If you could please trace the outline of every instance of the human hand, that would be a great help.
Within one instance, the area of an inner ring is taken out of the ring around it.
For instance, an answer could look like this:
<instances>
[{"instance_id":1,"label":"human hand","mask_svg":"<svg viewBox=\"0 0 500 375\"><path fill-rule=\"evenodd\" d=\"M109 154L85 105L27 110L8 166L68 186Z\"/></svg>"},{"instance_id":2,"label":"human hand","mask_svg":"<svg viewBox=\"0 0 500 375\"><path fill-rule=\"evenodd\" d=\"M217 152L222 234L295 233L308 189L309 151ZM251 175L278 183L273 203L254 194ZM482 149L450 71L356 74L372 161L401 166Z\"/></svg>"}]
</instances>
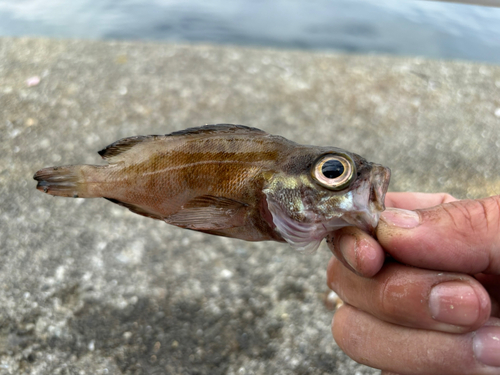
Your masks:
<instances>
[{"instance_id":1,"label":"human hand","mask_svg":"<svg viewBox=\"0 0 500 375\"><path fill-rule=\"evenodd\" d=\"M379 242L357 229L350 227L339 230L326 240L335 257L330 260L327 273L328 286L337 292L345 303L336 313L331 327L336 343L352 358L361 363L393 373L404 374L500 374L500 220L500 196L479 200L458 201L446 194L388 193L385 204L390 208L383 213L376 234Z\"/></svg>"}]
</instances>

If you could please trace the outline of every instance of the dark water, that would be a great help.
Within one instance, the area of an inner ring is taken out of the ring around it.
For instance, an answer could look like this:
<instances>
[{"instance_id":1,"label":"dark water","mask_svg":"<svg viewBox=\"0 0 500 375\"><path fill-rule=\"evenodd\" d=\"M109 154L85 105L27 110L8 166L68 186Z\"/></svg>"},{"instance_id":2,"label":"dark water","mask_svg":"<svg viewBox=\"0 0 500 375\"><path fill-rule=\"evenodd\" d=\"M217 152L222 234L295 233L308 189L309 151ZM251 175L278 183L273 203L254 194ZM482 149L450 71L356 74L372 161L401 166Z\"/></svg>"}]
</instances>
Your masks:
<instances>
[{"instance_id":1,"label":"dark water","mask_svg":"<svg viewBox=\"0 0 500 375\"><path fill-rule=\"evenodd\" d=\"M274 1L264 0L203 1L199 0L122 0L0 0L0 35L37 35L68 38L153 40L171 42L201 42L317 50L336 50L354 53L377 53L451 59L460 59L500 63L500 8L493 8L447 3L405 0L278 0Z\"/></svg>"}]
</instances>

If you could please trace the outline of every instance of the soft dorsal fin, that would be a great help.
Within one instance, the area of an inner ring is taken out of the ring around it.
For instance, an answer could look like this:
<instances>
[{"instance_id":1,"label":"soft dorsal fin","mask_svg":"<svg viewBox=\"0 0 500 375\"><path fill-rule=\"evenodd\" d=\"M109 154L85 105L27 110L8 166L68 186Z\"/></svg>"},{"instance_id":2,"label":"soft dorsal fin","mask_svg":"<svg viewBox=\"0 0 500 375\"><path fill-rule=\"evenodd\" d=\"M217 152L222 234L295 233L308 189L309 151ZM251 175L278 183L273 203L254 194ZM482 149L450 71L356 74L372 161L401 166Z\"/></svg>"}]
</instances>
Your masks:
<instances>
[{"instance_id":1,"label":"soft dorsal fin","mask_svg":"<svg viewBox=\"0 0 500 375\"><path fill-rule=\"evenodd\" d=\"M101 157L111 162L113 158L129 150L138 144L148 140L152 140L164 137L193 136L196 135L209 135L229 133L236 134L248 134L248 133L265 135L267 133L259 129L242 125L222 124L216 124L190 128L170 133L162 136L160 135L136 136L121 139L109 145L98 152Z\"/></svg>"},{"instance_id":2,"label":"soft dorsal fin","mask_svg":"<svg viewBox=\"0 0 500 375\"><path fill-rule=\"evenodd\" d=\"M101 157L107 160L109 160L118 155L128 150L129 150L137 144L143 142L144 140L152 138L157 136L134 136L132 137L124 138L117 141L109 145L103 149L98 152Z\"/></svg>"},{"instance_id":3,"label":"soft dorsal fin","mask_svg":"<svg viewBox=\"0 0 500 375\"><path fill-rule=\"evenodd\" d=\"M267 133L259 129L242 125L224 124L217 124L213 125L206 125L198 127L195 127L173 132L165 136L177 136L206 134L207 135L211 134L232 133L237 133L242 134L249 133L260 134L267 134Z\"/></svg>"}]
</instances>

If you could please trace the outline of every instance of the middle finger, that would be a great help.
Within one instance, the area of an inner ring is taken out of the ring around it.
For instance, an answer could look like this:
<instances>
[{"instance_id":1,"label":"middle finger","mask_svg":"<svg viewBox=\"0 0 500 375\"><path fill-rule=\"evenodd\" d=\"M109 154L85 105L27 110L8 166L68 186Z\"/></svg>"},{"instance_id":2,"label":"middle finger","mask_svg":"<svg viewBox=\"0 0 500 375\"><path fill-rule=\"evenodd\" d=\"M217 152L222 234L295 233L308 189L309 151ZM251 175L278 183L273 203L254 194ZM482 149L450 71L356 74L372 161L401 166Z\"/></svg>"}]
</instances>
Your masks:
<instances>
[{"instance_id":1,"label":"middle finger","mask_svg":"<svg viewBox=\"0 0 500 375\"><path fill-rule=\"evenodd\" d=\"M415 328L423 328L433 330L458 333L471 331L479 327L489 318L491 309L491 302L488 294L479 282L468 275L426 270L405 266L395 262L386 264L378 274L372 278L364 278L353 273L333 256L328 265L327 280L328 286L334 290L344 301L384 321Z\"/></svg>"}]
</instances>

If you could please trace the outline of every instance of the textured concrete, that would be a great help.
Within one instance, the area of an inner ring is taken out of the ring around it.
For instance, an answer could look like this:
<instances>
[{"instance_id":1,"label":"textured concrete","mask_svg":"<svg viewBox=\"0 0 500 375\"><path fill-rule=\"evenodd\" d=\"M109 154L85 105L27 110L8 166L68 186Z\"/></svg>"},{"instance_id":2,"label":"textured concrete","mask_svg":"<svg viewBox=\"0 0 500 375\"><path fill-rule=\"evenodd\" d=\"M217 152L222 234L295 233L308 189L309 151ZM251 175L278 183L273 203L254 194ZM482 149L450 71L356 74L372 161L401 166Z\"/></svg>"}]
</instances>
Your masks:
<instances>
[{"instance_id":1,"label":"textured concrete","mask_svg":"<svg viewBox=\"0 0 500 375\"><path fill-rule=\"evenodd\" d=\"M500 193L500 67L459 63L365 56L347 56L224 47L18 39L0 39L0 374L370 374L376 371L354 363L338 350L330 334L331 312L325 307L325 268L330 255L323 244L316 256L298 254L285 245L273 243L248 243L181 230L134 214L107 201L53 198L36 191L32 175L38 168L61 164L100 162L96 151L122 137L141 134L159 134L207 123L237 123L258 127L302 143L343 147L393 168L391 190L447 191L463 198Z\"/></svg>"}]
</instances>

